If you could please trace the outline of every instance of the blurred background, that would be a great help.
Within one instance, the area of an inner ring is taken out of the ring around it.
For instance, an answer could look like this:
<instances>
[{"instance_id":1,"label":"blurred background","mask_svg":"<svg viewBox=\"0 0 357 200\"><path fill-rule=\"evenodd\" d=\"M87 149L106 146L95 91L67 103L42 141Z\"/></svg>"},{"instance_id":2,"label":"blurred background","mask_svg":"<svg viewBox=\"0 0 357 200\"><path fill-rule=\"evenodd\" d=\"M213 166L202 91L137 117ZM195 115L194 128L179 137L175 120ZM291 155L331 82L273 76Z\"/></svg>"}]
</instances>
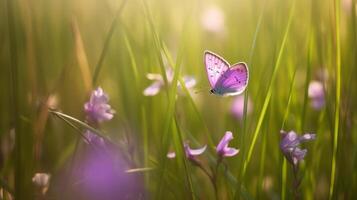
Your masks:
<instances>
[{"instance_id":1,"label":"blurred background","mask_svg":"<svg viewBox=\"0 0 357 200\"><path fill-rule=\"evenodd\" d=\"M316 140L303 145L308 151L304 161L300 163L300 199L356 199L357 178L356 167L357 152L356 117L356 63L357 59L356 0L206 0L75 0L0 0L0 179L0 199L215 199L215 191L209 180L202 171L182 157L182 141L189 141L192 149L208 145L206 152L198 158L207 169L213 168L215 160L215 147L226 131L232 131L234 136L230 145L240 149L238 156L225 159L219 170L217 182L219 199L293 199L292 184L293 174L279 147L281 129L294 130L300 134L307 132L316 134ZM250 76L247 91L240 96L223 98L209 93L210 88L203 61L204 50L210 50L222 56L231 64L242 61L248 63ZM100 86L108 95L111 107L115 110L114 119L93 127L105 134L108 152L103 156L84 141L82 133L87 127L75 119L85 122L84 102L88 102L92 91ZM149 72L166 76L165 68L175 74L173 81L161 80L163 85L157 94L146 95L144 90L154 82L146 77ZM193 78L193 84L176 88L176 81L187 75ZM176 159L166 159L166 154L170 149L179 152ZM38 182L35 173L51 175L49 181L43 177ZM249 102L244 116L244 96ZM66 114L63 119L56 112ZM108 168L114 161L116 168Z\"/></svg>"}]
</instances>

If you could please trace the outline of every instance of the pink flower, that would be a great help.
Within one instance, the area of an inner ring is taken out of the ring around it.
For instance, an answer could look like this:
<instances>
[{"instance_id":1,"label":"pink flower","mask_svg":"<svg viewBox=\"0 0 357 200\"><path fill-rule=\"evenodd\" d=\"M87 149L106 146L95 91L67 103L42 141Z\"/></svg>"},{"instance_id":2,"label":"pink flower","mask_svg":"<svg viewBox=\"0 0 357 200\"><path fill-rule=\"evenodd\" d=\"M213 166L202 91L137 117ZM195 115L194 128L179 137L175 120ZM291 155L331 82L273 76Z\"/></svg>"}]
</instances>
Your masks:
<instances>
[{"instance_id":1,"label":"pink flower","mask_svg":"<svg viewBox=\"0 0 357 200\"><path fill-rule=\"evenodd\" d=\"M235 118L236 117L239 121L240 120L243 118L244 112L244 95L240 95L242 96L238 96L235 98L231 108L231 112ZM247 109L247 115L251 113L252 111L252 103L249 97L248 96Z\"/></svg>"},{"instance_id":2,"label":"pink flower","mask_svg":"<svg viewBox=\"0 0 357 200\"><path fill-rule=\"evenodd\" d=\"M232 132L229 131L228 130L220 141L216 148L216 150L217 154L221 157L231 157L239 153L239 149L231 148L233 147L228 147L229 142L233 139L233 135Z\"/></svg>"},{"instance_id":3,"label":"pink flower","mask_svg":"<svg viewBox=\"0 0 357 200\"><path fill-rule=\"evenodd\" d=\"M201 24L204 29L209 32L216 33L222 33L224 30L225 17L223 12L222 9L216 6L210 6L204 10L201 16Z\"/></svg>"},{"instance_id":4,"label":"pink flower","mask_svg":"<svg viewBox=\"0 0 357 200\"><path fill-rule=\"evenodd\" d=\"M87 119L92 122L101 122L110 120L113 118L115 111L111 109L111 107L108 103L109 99L108 95L102 90L103 89L99 87L91 93L91 96L89 102L85 103L84 108L87 115Z\"/></svg>"},{"instance_id":5,"label":"pink flower","mask_svg":"<svg viewBox=\"0 0 357 200\"><path fill-rule=\"evenodd\" d=\"M311 82L310 82L308 90L308 95L311 100L311 104L314 109L319 110L325 105L325 95L324 88L322 83L318 81L313 81Z\"/></svg>"},{"instance_id":6,"label":"pink flower","mask_svg":"<svg viewBox=\"0 0 357 200\"><path fill-rule=\"evenodd\" d=\"M185 154L188 159L193 160L195 159L195 156L201 155L206 149L207 145L206 145L201 148L195 149L191 149L189 146L188 142L185 142L184 145ZM171 158L175 158L176 156L175 152L169 152L167 155L167 157L171 159Z\"/></svg>"}]
</instances>

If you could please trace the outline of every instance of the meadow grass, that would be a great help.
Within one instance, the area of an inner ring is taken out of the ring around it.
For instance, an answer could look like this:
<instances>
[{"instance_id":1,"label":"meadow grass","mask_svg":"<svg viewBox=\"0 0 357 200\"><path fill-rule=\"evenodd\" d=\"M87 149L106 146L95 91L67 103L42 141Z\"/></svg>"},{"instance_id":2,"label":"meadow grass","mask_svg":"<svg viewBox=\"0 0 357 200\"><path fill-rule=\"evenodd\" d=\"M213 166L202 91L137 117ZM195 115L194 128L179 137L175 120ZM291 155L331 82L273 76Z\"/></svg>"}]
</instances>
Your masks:
<instances>
[{"instance_id":1,"label":"meadow grass","mask_svg":"<svg viewBox=\"0 0 357 200\"><path fill-rule=\"evenodd\" d=\"M316 0L312 1L256 0L199 1L127 0L114 1L110 0L46 1L2 0L0 4L0 147L0 197L6 199L76 199L75 194L61 192L61 187L74 188L83 180L76 180L76 175L65 178L64 173L75 174L88 148L99 149L83 132L88 129L114 148L117 155L123 155L127 165L125 173L139 177L136 184L142 187L140 199L355 199L357 184L356 162L357 154L356 110L357 82L355 78L357 59L356 0ZM221 97L211 94L203 60L205 50L216 52L231 63L243 61L249 65L249 83L245 93L242 119L232 116L231 107L235 97ZM302 145L308 151L304 160L300 163L298 177L302 179L298 189L293 187L294 177L293 167L280 150L281 130L293 130L299 133L316 133L316 140ZM115 111L114 119L99 125L89 123L83 105L88 101L91 91L100 86L110 96L109 104ZM241 150L239 154L219 161L215 147L226 131L232 131L234 138L229 145ZM315 80L322 81L325 105L320 109L314 109L309 94L309 84ZM145 77L149 73L161 74L164 85L156 96L144 96L143 91L153 82ZM44 196L32 182L34 175L41 172L51 174L50 186ZM187 158L184 145L187 141L192 149L207 145L206 152L196 157L200 165ZM185 75L193 75L198 84L193 88L185 87ZM167 159L168 151L176 151L175 159ZM173 71L172 79L166 76L166 71L169 66Z\"/></svg>"}]
</instances>

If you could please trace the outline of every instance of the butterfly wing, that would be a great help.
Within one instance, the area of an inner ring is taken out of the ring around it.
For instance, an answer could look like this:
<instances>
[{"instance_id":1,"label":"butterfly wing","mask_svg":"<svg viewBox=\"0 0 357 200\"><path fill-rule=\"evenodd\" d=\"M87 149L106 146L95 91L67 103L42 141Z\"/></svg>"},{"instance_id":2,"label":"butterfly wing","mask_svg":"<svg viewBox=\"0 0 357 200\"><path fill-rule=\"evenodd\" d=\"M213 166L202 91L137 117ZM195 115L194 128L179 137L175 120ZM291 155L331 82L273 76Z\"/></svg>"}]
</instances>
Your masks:
<instances>
[{"instance_id":1,"label":"butterfly wing","mask_svg":"<svg viewBox=\"0 0 357 200\"><path fill-rule=\"evenodd\" d=\"M216 84L219 79L229 68L229 63L226 61L221 57L212 52L208 51L205 51L204 56L204 60L208 79L212 88L214 88Z\"/></svg>"},{"instance_id":2,"label":"butterfly wing","mask_svg":"<svg viewBox=\"0 0 357 200\"><path fill-rule=\"evenodd\" d=\"M248 68L246 64L242 62L235 64L225 72L223 74L219 79L216 84L215 88L219 91L220 91L221 95L226 96L231 96L241 94L246 88L248 83L249 77L249 73Z\"/></svg>"}]
</instances>

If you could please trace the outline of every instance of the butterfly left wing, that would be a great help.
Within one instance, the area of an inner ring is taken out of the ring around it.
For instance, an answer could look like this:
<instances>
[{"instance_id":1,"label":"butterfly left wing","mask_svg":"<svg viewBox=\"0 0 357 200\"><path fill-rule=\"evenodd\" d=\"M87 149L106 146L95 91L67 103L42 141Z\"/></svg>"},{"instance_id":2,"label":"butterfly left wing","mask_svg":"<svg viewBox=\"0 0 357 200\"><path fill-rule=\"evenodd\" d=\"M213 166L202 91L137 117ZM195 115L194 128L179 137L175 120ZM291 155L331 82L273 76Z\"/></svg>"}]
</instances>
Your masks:
<instances>
[{"instance_id":1,"label":"butterfly left wing","mask_svg":"<svg viewBox=\"0 0 357 200\"><path fill-rule=\"evenodd\" d=\"M248 84L249 77L249 73L248 68L246 64L242 62L235 64L224 73L223 74L217 82L216 87L219 92L222 96L232 96L240 94L245 90Z\"/></svg>"},{"instance_id":2,"label":"butterfly left wing","mask_svg":"<svg viewBox=\"0 0 357 200\"><path fill-rule=\"evenodd\" d=\"M215 88L215 86L220 77L229 69L229 63L221 57L212 52L208 51L205 51L204 56L204 61L208 78L211 86L213 88Z\"/></svg>"}]
</instances>

